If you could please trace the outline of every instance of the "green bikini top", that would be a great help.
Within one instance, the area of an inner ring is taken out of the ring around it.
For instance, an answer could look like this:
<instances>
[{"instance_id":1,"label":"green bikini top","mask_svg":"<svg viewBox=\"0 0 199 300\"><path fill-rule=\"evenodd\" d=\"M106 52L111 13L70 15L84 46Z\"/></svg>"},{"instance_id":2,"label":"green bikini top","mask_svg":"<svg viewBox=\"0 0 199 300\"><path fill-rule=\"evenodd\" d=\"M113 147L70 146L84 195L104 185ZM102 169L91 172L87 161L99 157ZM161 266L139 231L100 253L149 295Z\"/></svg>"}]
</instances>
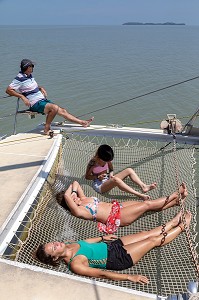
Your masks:
<instances>
[{"instance_id":1,"label":"green bikini top","mask_svg":"<svg viewBox=\"0 0 199 300\"><path fill-rule=\"evenodd\" d=\"M87 257L89 265L89 267L105 269L106 268L107 256L107 244L103 242L97 243L89 243L85 241L81 240L77 242L80 246L80 247L76 254L71 258L68 264L69 269L70 269L70 265L73 259L78 255L83 255Z\"/></svg>"}]
</instances>

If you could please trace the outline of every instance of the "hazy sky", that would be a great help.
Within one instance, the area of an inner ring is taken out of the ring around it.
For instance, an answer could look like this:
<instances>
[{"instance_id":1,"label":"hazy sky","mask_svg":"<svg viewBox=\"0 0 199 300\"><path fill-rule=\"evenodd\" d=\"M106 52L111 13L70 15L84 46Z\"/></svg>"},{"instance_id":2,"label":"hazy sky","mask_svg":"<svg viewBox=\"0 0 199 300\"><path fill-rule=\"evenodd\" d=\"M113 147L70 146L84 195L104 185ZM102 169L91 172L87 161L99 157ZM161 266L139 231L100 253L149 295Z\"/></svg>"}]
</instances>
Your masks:
<instances>
[{"instance_id":1,"label":"hazy sky","mask_svg":"<svg viewBox=\"0 0 199 300\"><path fill-rule=\"evenodd\" d=\"M182 22L188 25L199 25L199 0L31 0L0 0L0 25L120 25L125 22L133 21L144 22L165 22L169 21L178 23Z\"/></svg>"}]
</instances>

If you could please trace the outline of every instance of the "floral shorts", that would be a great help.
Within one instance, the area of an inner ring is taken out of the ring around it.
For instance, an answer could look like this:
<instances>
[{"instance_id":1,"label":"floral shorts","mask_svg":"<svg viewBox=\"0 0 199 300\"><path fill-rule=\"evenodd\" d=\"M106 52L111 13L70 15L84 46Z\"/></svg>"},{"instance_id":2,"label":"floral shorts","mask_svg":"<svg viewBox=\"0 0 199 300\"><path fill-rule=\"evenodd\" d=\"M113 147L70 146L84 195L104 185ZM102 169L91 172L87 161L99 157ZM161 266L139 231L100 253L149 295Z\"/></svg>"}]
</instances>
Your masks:
<instances>
[{"instance_id":1,"label":"floral shorts","mask_svg":"<svg viewBox=\"0 0 199 300\"><path fill-rule=\"evenodd\" d=\"M113 203L111 211L108 218L106 222L106 224L104 224L100 222L98 222L98 228L100 232L104 232L110 234L111 234L117 231L117 230L120 225L120 211L121 207L120 203L119 203L115 200L113 200L112 203Z\"/></svg>"}]
</instances>

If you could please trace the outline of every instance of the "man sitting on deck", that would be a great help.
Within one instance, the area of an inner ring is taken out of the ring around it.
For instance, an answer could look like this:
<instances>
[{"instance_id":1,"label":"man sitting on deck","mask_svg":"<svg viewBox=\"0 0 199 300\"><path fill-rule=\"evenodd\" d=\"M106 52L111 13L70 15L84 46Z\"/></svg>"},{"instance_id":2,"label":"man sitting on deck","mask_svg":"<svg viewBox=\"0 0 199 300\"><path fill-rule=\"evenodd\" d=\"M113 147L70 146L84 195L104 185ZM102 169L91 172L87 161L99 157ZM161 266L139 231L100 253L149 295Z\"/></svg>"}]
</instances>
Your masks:
<instances>
[{"instance_id":1,"label":"man sitting on deck","mask_svg":"<svg viewBox=\"0 0 199 300\"><path fill-rule=\"evenodd\" d=\"M34 64L31 60L27 59L23 59L20 66L21 70L9 86L7 88L5 92L11 96L15 96L19 98L23 101L25 105L29 107L30 111L41 113L46 115L46 123L44 129L44 133L49 136L52 132L50 128L51 123L56 115L58 115L70 121L82 125L84 128L90 125L94 118L87 120L82 120L76 117L69 113L66 109L62 108L55 104L51 101L46 99L47 97L47 93L45 89L37 84L35 80L32 75L34 66Z\"/></svg>"}]
</instances>

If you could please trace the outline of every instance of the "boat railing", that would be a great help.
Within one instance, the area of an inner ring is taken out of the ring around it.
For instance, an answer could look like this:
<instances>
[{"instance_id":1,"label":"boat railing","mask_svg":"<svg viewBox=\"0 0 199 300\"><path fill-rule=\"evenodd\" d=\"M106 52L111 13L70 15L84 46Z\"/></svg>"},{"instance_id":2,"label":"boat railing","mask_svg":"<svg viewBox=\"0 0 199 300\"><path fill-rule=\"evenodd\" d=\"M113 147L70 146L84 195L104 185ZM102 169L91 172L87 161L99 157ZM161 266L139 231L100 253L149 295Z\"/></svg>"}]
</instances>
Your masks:
<instances>
[{"instance_id":1,"label":"boat railing","mask_svg":"<svg viewBox=\"0 0 199 300\"><path fill-rule=\"evenodd\" d=\"M34 117L38 114L37 112L33 112L28 109L20 110L20 98L17 98L16 104L16 108L14 113L11 113L7 115L2 116L0 119L4 119L5 118L14 116L13 133L13 135L16 135L17 131L17 116L18 114L29 115L27 116L31 119L36 118ZM6 95L4 96L0 96L0 100L12 97L14 96Z\"/></svg>"},{"instance_id":2,"label":"boat railing","mask_svg":"<svg viewBox=\"0 0 199 300\"><path fill-rule=\"evenodd\" d=\"M187 140L191 140L191 143L198 144L199 130L199 128L193 126L193 123L197 117L199 112L199 108L196 112L186 124L182 126L182 131L177 133L178 140L183 140L183 142L185 138L187 143ZM13 133L13 135L16 135L17 131L17 115L20 114L27 115L31 119L35 118L38 113L37 112L33 112L28 109L20 110L20 98L17 98L16 107L16 108L15 112L10 114L6 116L1 117L0 119L3 119L7 117L14 116ZM154 133L153 131L153 135L156 135L156 139L160 134L162 139L169 138L171 138L172 134L172 129L170 133L167 129L163 129L165 130L155 130L158 132ZM7 95L0 97L0 99L8 98L13 96L11 96ZM146 138L148 139L149 132L147 130L147 136ZM142 128L136 128L139 129L139 135L140 137L140 129ZM126 127L120 126L124 129ZM143 134L143 131L145 132L145 130L141 131ZM112 127L114 126L109 126Z\"/></svg>"},{"instance_id":3,"label":"boat railing","mask_svg":"<svg viewBox=\"0 0 199 300\"><path fill-rule=\"evenodd\" d=\"M17 131L17 115L20 114L24 114L29 116L31 120L32 119L36 117L35 116L39 113L35 112L33 112L28 109L24 110L19 110L19 104L20 98L18 98L17 101L16 106L16 110L14 118L14 126L13 135L15 135Z\"/></svg>"}]
</instances>

